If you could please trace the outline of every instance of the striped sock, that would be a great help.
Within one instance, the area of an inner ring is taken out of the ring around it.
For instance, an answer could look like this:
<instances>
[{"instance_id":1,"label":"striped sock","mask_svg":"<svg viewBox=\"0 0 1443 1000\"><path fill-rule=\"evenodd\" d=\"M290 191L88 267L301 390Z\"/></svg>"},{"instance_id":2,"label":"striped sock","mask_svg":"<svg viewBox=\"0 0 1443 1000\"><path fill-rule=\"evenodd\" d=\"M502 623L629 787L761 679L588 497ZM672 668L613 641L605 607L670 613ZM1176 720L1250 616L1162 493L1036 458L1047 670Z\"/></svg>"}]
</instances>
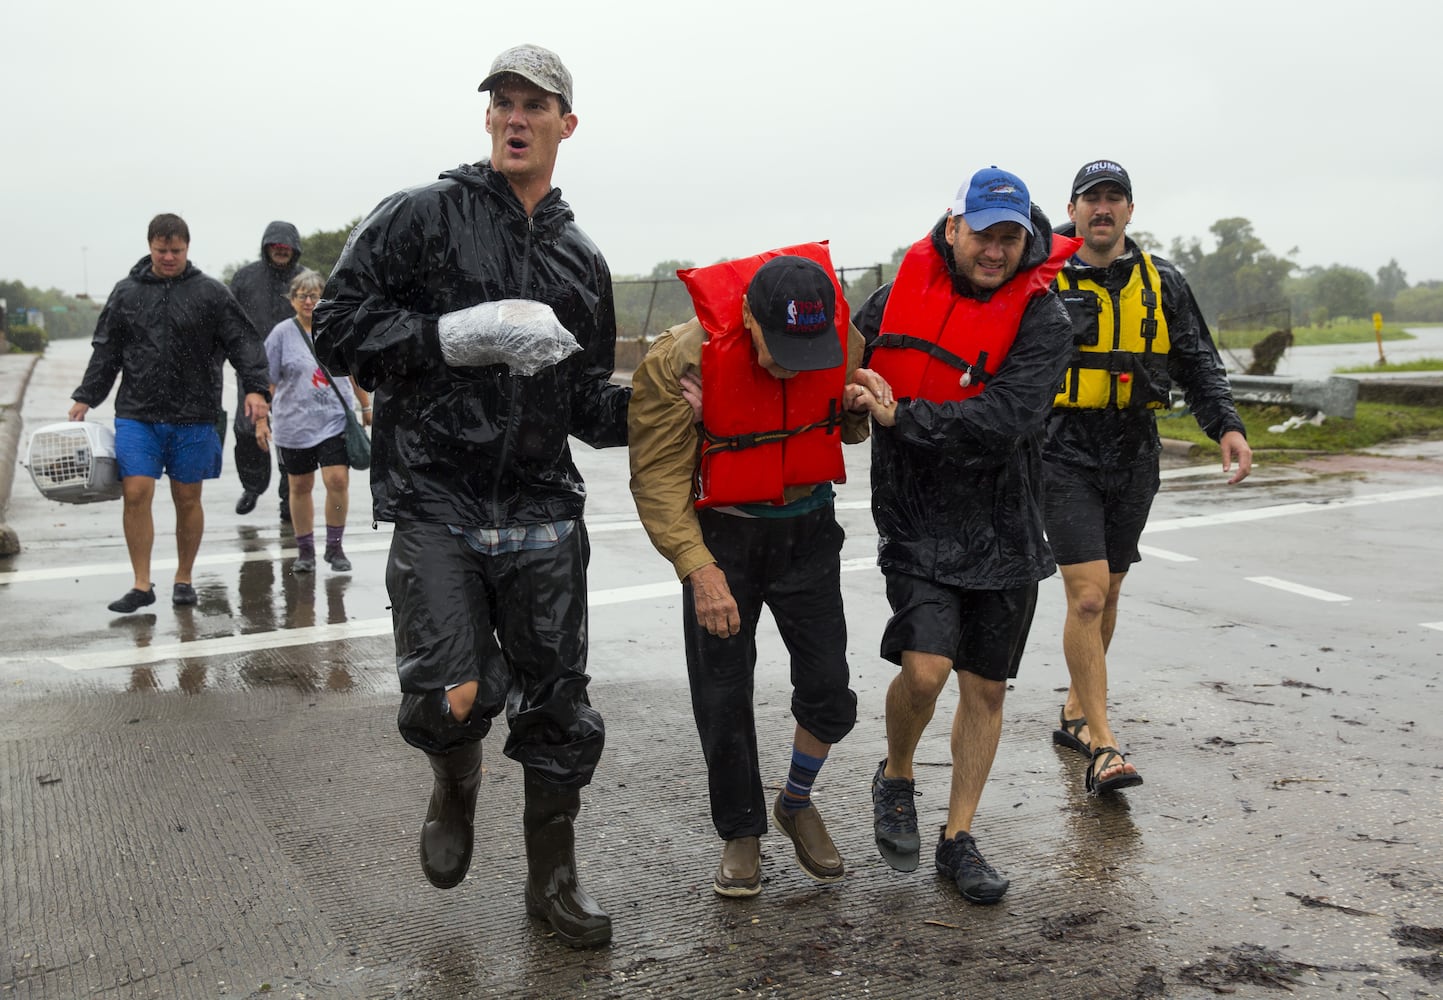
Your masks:
<instances>
[{"instance_id":1,"label":"striped sock","mask_svg":"<svg viewBox=\"0 0 1443 1000\"><path fill-rule=\"evenodd\" d=\"M328 551L340 548L345 530L345 525L333 526L328 524L326 527L326 548Z\"/></svg>"},{"instance_id":2,"label":"striped sock","mask_svg":"<svg viewBox=\"0 0 1443 1000\"><path fill-rule=\"evenodd\" d=\"M781 806L784 811L793 814L810 806L810 794L819 772L825 761L825 757L817 758L804 753L794 747L789 774L783 794Z\"/></svg>"},{"instance_id":3,"label":"striped sock","mask_svg":"<svg viewBox=\"0 0 1443 1000\"><path fill-rule=\"evenodd\" d=\"M314 536L314 532L303 535L299 535L295 536L298 552L298 557L305 558L314 559L315 555Z\"/></svg>"}]
</instances>

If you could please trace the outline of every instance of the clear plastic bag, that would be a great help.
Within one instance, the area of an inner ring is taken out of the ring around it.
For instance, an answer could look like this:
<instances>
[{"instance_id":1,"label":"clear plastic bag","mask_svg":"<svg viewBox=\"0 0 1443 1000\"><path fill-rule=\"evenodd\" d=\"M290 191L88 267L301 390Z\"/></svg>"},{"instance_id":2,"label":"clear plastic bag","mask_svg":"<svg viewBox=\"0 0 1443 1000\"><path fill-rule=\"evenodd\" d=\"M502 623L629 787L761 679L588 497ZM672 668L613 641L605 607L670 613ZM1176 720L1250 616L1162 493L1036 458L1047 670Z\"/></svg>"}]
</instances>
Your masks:
<instances>
[{"instance_id":1,"label":"clear plastic bag","mask_svg":"<svg viewBox=\"0 0 1443 1000\"><path fill-rule=\"evenodd\" d=\"M506 299L481 304L440 316L438 329L443 358L452 367L506 364L514 374L532 375L582 350L573 335L562 325L549 305L531 300Z\"/></svg>"}]
</instances>

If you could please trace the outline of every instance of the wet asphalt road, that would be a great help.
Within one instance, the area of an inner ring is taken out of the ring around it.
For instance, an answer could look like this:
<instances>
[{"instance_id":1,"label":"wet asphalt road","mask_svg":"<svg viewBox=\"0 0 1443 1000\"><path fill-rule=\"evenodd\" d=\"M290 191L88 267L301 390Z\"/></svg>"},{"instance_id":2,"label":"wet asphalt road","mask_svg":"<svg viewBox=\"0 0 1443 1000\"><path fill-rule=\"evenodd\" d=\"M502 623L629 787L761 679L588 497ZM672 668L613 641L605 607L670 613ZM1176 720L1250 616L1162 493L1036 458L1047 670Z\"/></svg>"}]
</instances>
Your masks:
<instances>
[{"instance_id":1,"label":"wet asphalt road","mask_svg":"<svg viewBox=\"0 0 1443 1000\"><path fill-rule=\"evenodd\" d=\"M1171 468L1127 588L1111 658L1116 726L1147 784L1104 802L1081 793L1083 761L1049 744L1067 674L1060 654L1061 586L1045 582L1026 659L1008 702L1002 744L973 833L1013 888L999 907L969 907L929 867L903 876L883 866L871 843L868 779L883 751L882 697L893 670L875 654L886 611L866 501L866 448L850 451L851 483L839 489L849 649L862 717L822 771L817 800L851 869L839 887L817 888L803 877L779 833L764 838L764 893L753 901L722 901L709 891L717 853L682 666L677 585L634 521L623 452L577 451L590 485L593 699L608 721L608 750L578 821L583 878L616 920L610 949L576 954L546 939L523 912L519 768L499 753L504 731L488 738L476 864L464 885L445 893L427 886L415 863L415 839L430 782L425 763L393 733L395 687L383 578L388 526L372 531L365 491L354 491L347 546L355 571L297 578L272 496L239 518L232 468L206 487L207 528L195 579L200 605L176 610L166 602L173 545L167 502L157 502L157 604L141 615L112 616L104 604L130 586L118 503L68 507L43 500L20 469L7 515L24 551L0 562L0 997L636 997L1145 997L1313 995L1423 997L1443 995L1442 729L1438 686L1443 675L1443 447L1435 442L1368 457L1259 468L1244 487L1227 489L1218 469ZM781 645L764 626L756 701L769 783L784 779L790 727ZM23 407L28 430L63 417L87 353L75 342L55 344L35 369ZM948 691L918 753L923 829L934 829L946 804Z\"/></svg>"}]
</instances>

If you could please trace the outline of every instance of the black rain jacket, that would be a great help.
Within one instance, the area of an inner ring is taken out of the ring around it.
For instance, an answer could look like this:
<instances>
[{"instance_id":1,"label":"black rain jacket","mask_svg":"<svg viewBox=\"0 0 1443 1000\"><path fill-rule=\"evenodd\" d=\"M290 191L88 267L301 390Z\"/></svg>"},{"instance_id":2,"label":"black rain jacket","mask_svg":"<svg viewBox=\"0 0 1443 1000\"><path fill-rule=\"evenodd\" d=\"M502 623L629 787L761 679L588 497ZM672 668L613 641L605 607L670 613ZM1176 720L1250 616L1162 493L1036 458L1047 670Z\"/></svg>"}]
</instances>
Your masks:
<instances>
[{"instance_id":1,"label":"black rain jacket","mask_svg":"<svg viewBox=\"0 0 1443 1000\"><path fill-rule=\"evenodd\" d=\"M1072 332L1067 312L1055 292L1049 291L1033 299L1025 309L1016 339L1001 366L982 392L966 400L937 403L919 399L898 402L895 428L874 427L871 471L873 516L878 532L878 562L882 568L965 589L998 590L1027 586L1052 574L1056 567L1044 535L1041 505L1041 435L1072 347ZM1030 211L1036 234L1028 240L1021 269L1037 268L1049 255L1052 229L1044 213L1035 204ZM891 283L872 293L859 312L855 323L870 343L881 331L881 322ZM946 260L957 294L984 300L991 296L975 289L956 273L951 250L944 237L945 216L932 230L933 248Z\"/></svg>"},{"instance_id":2,"label":"black rain jacket","mask_svg":"<svg viewBox=\"0 0 1443 1000\"><path fill-rule=\"evenodd\" d=\"M231 290L264 341L276 324L295 316L295 311L289 299L289 284L302 269L300 261L302 253L299 232L293 224L282 221L273 221L264 230L259 259L238 269L231 279ZM285 269L276 269L267 256L266 245L279 244L291 247L295 253Z\"/></svg>"},{"instance_id":3,"label":"black rain jacket","mask_svg":"<svg viewBox=\"0 0 1443 1000\"><path fill-rule=\"evenodd\" d=\"M192 262L174 279L155 275L148 254L115 286L98 319L92 342L92 355L81 384L71 397L94 408L107 397L117 375L123 375L115 402L115 417L154 423L213 423L221 413L224 361L228 359L236 371L243 393L258 393L269 399L267 361L260 338L238 302L221 282L202 273Z\"/></svg>"},{"instance_id":4,"label":"black rain jacket","mask_svg":"<svg viewBox=\"0 0 1443 1000\"><path fill-rule=\"evenodd\" d=\"M1185 400L1200 427L1216 442L1230 430L1246 431L1236 410L1224 366L1200 310L1186 282L1174 264L1156 255L1151 255L1162 283L1161 297L1170 343L1166 364L1169 380L1183 389ZM1043 459L1091 468L1118 469L1157 462L1161 447L1156 421L1156 411L1143 407L1098 409L1057 408L1048 423ZM1063 269L1069 276L1097 282L1105 288L1121 290L1129 280L1141 249L1128 237L1124 245L1131 252L1099 269L1071 261ZM1069 236L1075 230L1070 222L1058 231Z\"/></svg>"},{"instance_id":5,"label":"black rain jacket","mask_svg":"<svg viewBox=\"0 0 1443 1000\"><path fill-rule=\"evenodd\" d=\"M293 224L282 221L273 221L267 225L262 238L259 259L238 269L232 277L230 284L231 291L251 321L259 336L263 351L265 339L277 324L296 315L289 297L289 284L303 268L300 262L302 251L298 229ZM270 261L265 247L271 244L279 244L291 247L295 253L286 268L278 269ZM233 422L238 435L254 433L254 425L246 418L243 406L238 408Z\"/></svg>"},{"instance_id":6,"label":"black rain jacket","mask_svg":"<svg viewBox=\"0 0 1443 1000\"><path fill-rule=\"evenodd\" d=\"M609 383L614 368L615 316L610 273L602 254L574 221L573 212L554 187L529 218L504 177L484 162L444 172L438 182L397 193L384 201L351 234L314 315L318 357L335 375L350 374L375 394L371 480L375 518L386 521L411 520L474 527L495 527L573 519L582 515L586 488L569 452L568 434L598 448L626 444L629 389ZM530 377L513 376L504 365L451 368L442 359L436 323L442 314L509 297L546 302L584 350Z\"/></svg>"}]
</instances>

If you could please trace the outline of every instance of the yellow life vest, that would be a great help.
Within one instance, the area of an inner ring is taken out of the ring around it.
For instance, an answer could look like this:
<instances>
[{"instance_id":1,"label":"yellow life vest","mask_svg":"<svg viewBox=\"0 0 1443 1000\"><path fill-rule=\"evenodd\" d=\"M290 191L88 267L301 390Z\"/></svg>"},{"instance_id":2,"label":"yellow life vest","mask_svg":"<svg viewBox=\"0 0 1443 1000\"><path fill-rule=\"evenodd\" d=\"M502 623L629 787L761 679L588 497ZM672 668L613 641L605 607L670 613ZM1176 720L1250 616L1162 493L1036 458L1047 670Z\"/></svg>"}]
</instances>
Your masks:
<instances>
[{"instance_id":1,"label":"yellow life vest","mask_svg":"<svg viewBox=\"0 0 1443 1000\"><path fill-rule=\"evenodd\" d=\"M1056 276L1055 285L1072 319L1076 348L1053 406L1063 408L1117 408L1142 407L1165 410L1169 405L1170 382L1166 369L1166 357L1170 347L1167 323L1161 307L1161 279L1150 255L1139 250L1126 285L1114 292L1096 281L1071 275L1065 269Z\"/></svg>"}]
</instances>

